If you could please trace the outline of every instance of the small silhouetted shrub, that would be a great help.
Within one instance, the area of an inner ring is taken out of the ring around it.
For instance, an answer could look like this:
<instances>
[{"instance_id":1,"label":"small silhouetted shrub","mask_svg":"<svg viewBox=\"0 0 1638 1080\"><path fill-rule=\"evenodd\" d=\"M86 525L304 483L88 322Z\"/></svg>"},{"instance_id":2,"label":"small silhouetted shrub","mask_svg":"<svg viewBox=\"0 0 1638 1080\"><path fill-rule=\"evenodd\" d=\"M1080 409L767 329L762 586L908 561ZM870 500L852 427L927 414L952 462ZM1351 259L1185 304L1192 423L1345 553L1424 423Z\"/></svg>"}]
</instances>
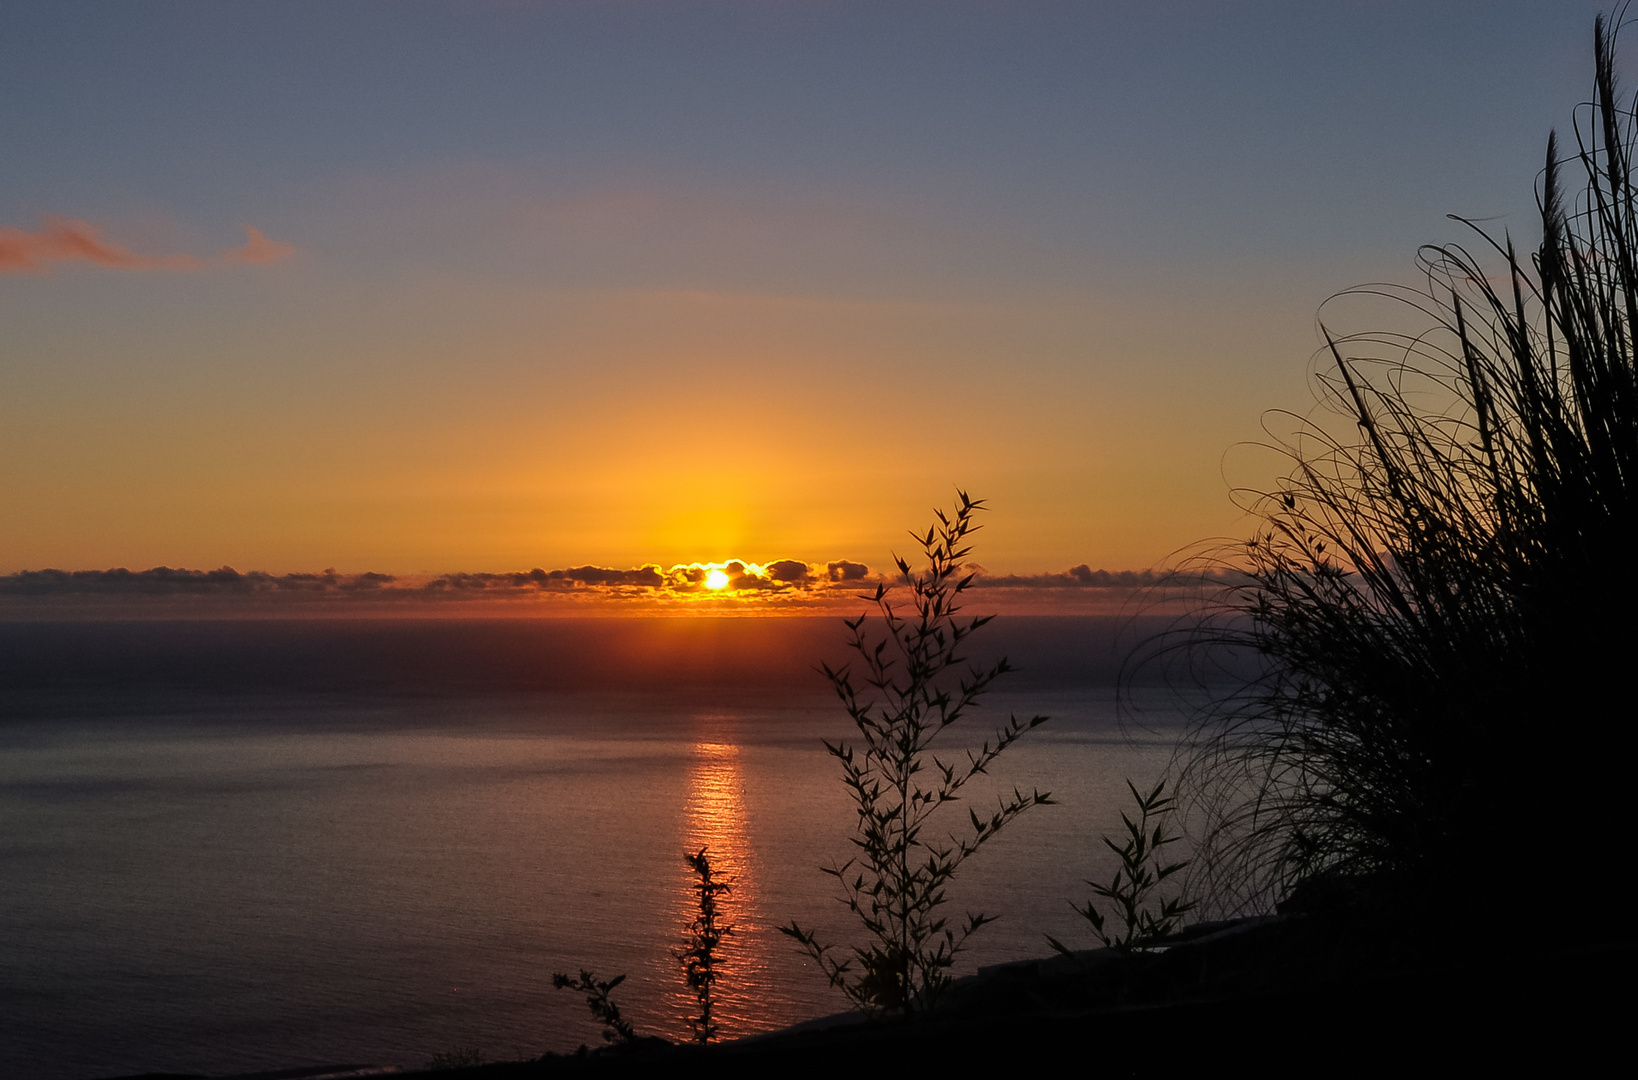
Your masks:
<instances>
[{"instance_id":1,"label":"small silhouetted shrub","mask_svg":"<svg viewBox=\"0 0 1638 1080\"><path fill-rule=\"evenodd\" d=\"M1013 717L965 761L945 762L931 750L938 735L965 715L1009 666L1005 658L984 669L969 667L962 653L969 639L990 617L960 618L961 598L974 579L964 566L981 502L961 493L954 517L937 511L938 523L916 538L927 559L927 569L915 574L905 559L894 560L911 593L911 613L896 608L886 586L879 586L873 597L886 634L876 640L866 628L866 615L846 623L860 669L822 667L858 731L858 743L825 744L842 769L843 780L857 809L854 858L822 869L841 885L843 902L864 930L864 943L851 947L852 956L839 960L815 932L793 923L780 930L795 939L856 1006L870 1015L907 1015L930 1007L949 981L948 971L970 935L994 917L972 912L953 926L943 909L949 884L962 863L1018 815L1052 800L1039 791L1002 798L991 815L968 810L969 827L943 841L933 835L931 818L1026 731L1046 721L1042 715L1023 721Z\"/></svg>"},{"instance_id":2,"label":"small silhouetted shrub","mask_svg":"<svg viewBox=\"0 0 1638 1080\"><path fill-rule=\"evenodd\" d=\"M1127 787L1137 805L1137 822L1120 810L1120 823L1125 824L1125 840L1117 844L1108 836L1101 838L1121 863L1106 885L1086 881L1094 894L1111 905L1123 928L1115 929L1109 918L1091 899L1075 910L1093 926L1093 932L1107 949L1141 949L1164 941L1183 926L1183 917L1194 905L1180 896L1159 896L1161 884L1190 865L1188 858L1167 863L1160 851L1184 838L1166 829L1166 821L1176 810L1176 800L1167 793L1164 779L1146 796L1127 779ZM1071 951L1048 933L1047 940L1059 953Z\"/></svg>"},{"instance_id":3,"label":"small silhouetted shrub","mask_svg":"<svg viewBox=\"0 0 1638 1080\"><path fill-rule=\"evenodd\" d=\"M603 1026L603 1038L607 1043L630 1044L636 1043L638 1038L631 1024L623 1018L618 1007L610 998L610 993L626 979L624 973L606 981L598 980L592 972L582 969L577 979L558 972L553 975L553 988L574 990L584 994L589 1010Z\"/></svg>"},{"instance_id":4,"label":"small silhouetted shrub","mask_svg":"<svg viewBox=\"0 0 1638 1080\"><path fill-rule=\"evenodd\" d=\"M700 1011L698 1016L687 1017L687 1022L697 1042L706 1043L716 1035L718 1028L713 1016L713 991L719 977L720 959L716 953L724 938L733 933L733 927L719 921L718 897L732 892L731 885L716 879L703 847L698 853L684 855L685 860L698 879L693 888L696 894L697 914L690 924L688 946L677 956L683 966L686 984L695 993Z\"/></svg>"},{"instance_id":5,"label":"small silhouetted shrub","mask_svg":"<svg viewBox=\"0 0 1638 1080\"><path fill-rule=\"evenodd\" d=\"M1109 903L1123 927L1116 931L1106 914L1091 900L1074 909L1088 921L1095 935L1109 948L1124 950L1157 944L1176 932L1193 904L1176 895L1168 899L1158 895L1162 884L1186 868L1189 860L1167 863L1161 851L1179 840L1181 835L1168 830L1167 820L1176 809L1175 799L1165 794L1165 780L1158 783L1146 796L1127 780L1128 787L1137 806L1136 822L1124 812L1120 814L1127 834L1120 844L1106 835L1101 839L1121 861L1108 885L1087 881L1095 896ZM1071 951L1048 935L1047 941L1061 954Z\"/></svg>"}]
</instances>

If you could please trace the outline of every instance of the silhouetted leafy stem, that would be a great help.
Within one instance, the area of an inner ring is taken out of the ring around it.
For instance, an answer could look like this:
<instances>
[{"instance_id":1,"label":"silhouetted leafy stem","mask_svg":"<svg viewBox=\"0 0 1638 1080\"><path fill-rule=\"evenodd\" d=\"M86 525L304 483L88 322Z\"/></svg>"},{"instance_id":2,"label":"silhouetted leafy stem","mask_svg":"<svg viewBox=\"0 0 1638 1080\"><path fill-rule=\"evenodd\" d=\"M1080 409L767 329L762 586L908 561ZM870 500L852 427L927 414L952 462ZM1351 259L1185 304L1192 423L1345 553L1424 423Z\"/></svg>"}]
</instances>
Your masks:
<instances>
[{"instance_id":1,"label":"silhouetted leafy stem","mask_svg":"<svg viewBox=\"0 0 1638 1080\"><path fill-rule=\"evenodd\" d=\"M795 939L857 1007L871 1015L906 1015L929 1007L949 982L948 971L968 937L994 917L972 912L953 927L942 911L947 887L962 862L1026 809L1051 803L1048 793L1014 791L987 817L969 809L970 829L945 841L927 838L926 827L936 809L958 798L960 790L1028 730L1046 721L1043 715L1023 721L1013 717L964 762L947 763L930 752L937 735L962 717L1010 666L1003 658L987 669L968 667L960 649L991 617L959 619L960 599L976 575L963 572L975 515L984 505L961 492L953 518L936 510L938 522L923 535L912 533L926 556L928 567L918 575L902 557L894 560L912 595L913 614L902 614L890 601L888 587L879 585L872 599L884 624L885 638L874 642L866 630L866 614L846 623L866 687L856 687L852 665L822 666L858 731L860 743L825 744L842 768L844 782L857 809L856 857L823 870L842 885L841 900L866 931L866 943L852 948L852 957L838 960L814 932L793 922L780 930Z\"/></svg>"},{"instance_id":2,"label":"silhouetted leafy stem","mask_svg":"<svg viewBox=\"0 0 1638 1080\"><path fill-rule=\"evenodd\" d=\"M609 994L626 979L624 973L606 981L598 980L592 972L582 969L577 980L559 972L553 975L553 988L577 990L585 994L588 1007L592 1013L604 1026L603 1037L607 1043L633 1043L637 1041L637 1037L630 1023L623 1019L618 1008L610 999Z\"/></svg>"},{"instance_id":3,"label":"silhouetted leafy stem","mask_svg":"<svg viewBox=\"0 0 1638 1080\"><path fill-rule=\"evenodd\" d=\"M734 932L732 926L719 922L717 898L732 891L731 885L716 879L703 847L698 853L684 856L686 862L700 880L692 887L697 894L697 915L690 924L688 947L677 955L684 968L686 984L695 992L701 1014L686 1018L697 1042L705 1043L714 1037L718 1029L713 1016L713 990L717 981L720 961L716 951L724 938Z\"/></svg>"},{"instance_id":4,"label":"silhouetted leafy stem","mask_svg":"<svg viewBox=\"0 0 1638 1080\"><path fill-rule=\"evenodd\" d=\"M1120 864L1108 885L1086 881L1096 896L1111 902L1124 928L1118 932L1107 930L1108 919L1091 900L1074 909L1091 923L1093 931L1106 947L1125 950L1157 943L1174 933L1193 904L1178 897L1160 900L1157 908L1148 904L1162 883L1188 866L1188 860L1166 864L1160 855L1163 848L1177 841L1180 836L1166 832L1165 820L1175 809L1175 798L1164 794L1165 782L1161 781L1145 796L1128 780L1127 785L1137 805L1138 818L1135 822L1123 811L1121 815L1127 834L1121 845L1106 835L1102 841L1120 858ZM1069 949L1048 935L1047 941L1060 952L1068 953Z\"/></svg>"}]
</instances>

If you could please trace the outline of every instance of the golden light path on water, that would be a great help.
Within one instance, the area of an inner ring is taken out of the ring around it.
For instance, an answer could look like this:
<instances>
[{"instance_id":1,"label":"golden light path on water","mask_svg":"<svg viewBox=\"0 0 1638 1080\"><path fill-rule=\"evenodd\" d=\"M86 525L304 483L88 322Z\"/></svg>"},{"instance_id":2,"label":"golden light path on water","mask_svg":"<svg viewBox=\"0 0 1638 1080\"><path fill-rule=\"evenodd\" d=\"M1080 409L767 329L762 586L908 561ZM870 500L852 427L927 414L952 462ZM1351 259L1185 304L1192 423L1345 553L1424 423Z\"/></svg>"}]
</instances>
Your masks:
<instances>
[{"instance_id":1,"label":"golden light path on water","mask_svg":"<svg viewBox=\"0 0 1638 1080\"><path fill-rule=\"evenodd\" d=\"M722 1036L730 1038L770 1027L774 1019L761 1004L753 988L770 984L772 974L766 934L751 932L762 924L756 860L746 832L745 781L738 744L702 741L695 743L683 822L685 847L690 853L705 849L715 880L731 883L732 892L720 898L719 921L737 928L721 945L721 963L733 975L722 979L713 995L713 1010ZM690 922L697 910L696 877L689 871L682 923ZM676 993L680 1016L699 1016L697 1001L690 990Z\"/></svg>"}]
</instances>

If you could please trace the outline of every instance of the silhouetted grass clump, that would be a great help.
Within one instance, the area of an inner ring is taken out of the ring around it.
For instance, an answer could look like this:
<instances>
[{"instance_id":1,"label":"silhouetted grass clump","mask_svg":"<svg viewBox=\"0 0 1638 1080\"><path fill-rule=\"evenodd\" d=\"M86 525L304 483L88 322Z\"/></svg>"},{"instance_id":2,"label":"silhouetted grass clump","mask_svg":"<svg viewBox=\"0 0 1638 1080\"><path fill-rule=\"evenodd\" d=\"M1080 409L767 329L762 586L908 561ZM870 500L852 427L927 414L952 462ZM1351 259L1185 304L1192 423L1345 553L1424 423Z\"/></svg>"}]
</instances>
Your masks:
<instances>
[{"instance_id":1,"label":"silhouetted grass clump","mask_svg":"<svg viewBox=\"0 0 1638 1080\"><path fill-rule=\"evenodd\" d=\"M1425 316L1426 332L1331 338L1321 396L1347 423L1340 436L1316 419L1285 445L1292 471L1252 504L1262 526L1228 561L1249 573L1217 608L1198 644L1251 648L1263 659L1260 675L1209 714L1186 773L1207 829L1202 861L1220 902L1258 905L1292 894L1298 903L1372 896L1423 905L1476 907L1535 866L1593 878L1632 815L1625 799L1634 737L1629 674L1638 645L1638 592L1630 563L1638 534L1638 193L1631 171L1638 115L1617 93L1612 33L1601 18L1595 26L1595 99L1576 113L1572 153L1550 137L1538 194L1542 240L1532 256L1476 226L1484 259L1459 246L1424 249L1425 288L1366 287Z\"/></svg>"}]
</instances>

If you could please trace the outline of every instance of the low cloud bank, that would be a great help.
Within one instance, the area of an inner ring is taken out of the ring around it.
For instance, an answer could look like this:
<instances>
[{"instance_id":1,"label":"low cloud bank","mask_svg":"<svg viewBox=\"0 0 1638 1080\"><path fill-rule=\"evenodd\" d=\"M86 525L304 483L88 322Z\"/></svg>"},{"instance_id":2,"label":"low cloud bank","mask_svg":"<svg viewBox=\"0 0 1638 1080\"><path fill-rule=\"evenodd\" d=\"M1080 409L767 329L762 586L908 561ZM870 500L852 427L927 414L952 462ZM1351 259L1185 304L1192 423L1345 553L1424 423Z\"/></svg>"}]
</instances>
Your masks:
<instances>
[{"instance_id":1,"label":"low cloud bank","mask_svg":"<svg viewBox=\"0 0 1638 1080\"><path fill-rule=\"evenodd\" d=\"M132 571L123 568L97 571L65 571L53 569L26 571L0 577L0 595L18 596L97 595L105 596L216 595L246 595L287 593L306 594L379 592L391 586L397 579L391 575L372 573L341 575L331 568L320 573L275 575L254 571L243 574L229 567L206 571L160 567L142 571Z\"/></svg>"},{"instance_id":2,"label":"low cloud bank","mask_svg":"<svg viewBox=\"0 0 1638 1080\"><path fill-rule=\"evenodd\" d=\"M252 603L330 600L351 604L436 605L441 608L463 601L609 601L618 606L701 604L725 607L760 603L789 609L857 601L877 586L898 584L861 562L844 559L816 562L788 558L759 563L735 559L722 562L613 568L590 565L500 573L462 572L417 578L378 573L342 574L335 570L277 575L231 569L200 570L160 567L144 570L29 570L0 577L0 601L8 604L89 602L174 598L240 598ZM972 565L973 587L989 597L985 606L1099 609L1139 594L1191 589L1228 580L1222 573L1192 573L1184 577L1149 570L1110 572L1083 564L1061 572L1030 575L994 574Z\"/></svg>"},{"instance_id":3,"label":"low cloud bank","mask_svg":"<svg viewBox=\"0 0 1638 1080\"><path fill-rule=\"evenodd\" d=\"M0 597L93 596L152 596L363 595L378 599L430 599L541 594L597 594L613 598L634 597L816 593L872 581L868 565L843 559L822 564L783 558L763 565L746 561L681 564L666 568L653 564L625 569L591 566L498 573L458 572L427 578L374 573L347 575L330 568L321 572L277 575L256 571L242 573L230 567L202 570L161 567L144 570L28 570L0 577Z\"/></svg>"},{"instance_id":4,"label":"low cloud bank","mask_svg":"<svg viewBox=\"0 0 1638 1080\"><path fill-rule=\"evenodd\" d=\"M1087 563L1062 572L1033 575L991 575L981 570L974 581L974 587L995 588L1078 589L1085 588L1145 588L1154 586L1167 579L1168 575L1150 570L1112 572L1105 570L1092 570Z\"/></svg>"}]
</instances>

